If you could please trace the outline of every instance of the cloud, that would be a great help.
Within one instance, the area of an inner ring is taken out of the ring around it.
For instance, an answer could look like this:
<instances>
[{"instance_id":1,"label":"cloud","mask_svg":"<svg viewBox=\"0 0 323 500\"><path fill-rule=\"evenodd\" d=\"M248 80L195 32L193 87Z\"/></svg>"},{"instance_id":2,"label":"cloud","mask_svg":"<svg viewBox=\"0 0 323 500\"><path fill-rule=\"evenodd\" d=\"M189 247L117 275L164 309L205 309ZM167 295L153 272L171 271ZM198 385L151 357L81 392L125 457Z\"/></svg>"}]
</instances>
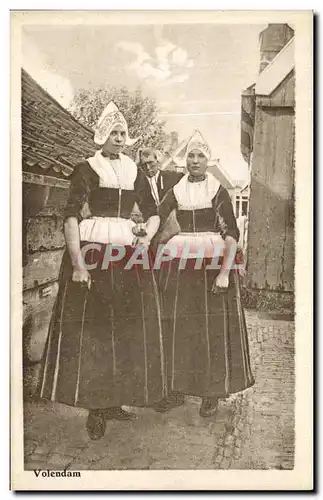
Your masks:
<instances>
[{"instance_id":1,"label":"cloud","mask_svg":"<svg viewBox=\"0 0 323 500\"><path fill-rule=\"evenodd\" d=\"M167 42L164 44L156 47L155 50L158 62L159 62L160 66L169 66L169 62L168 57L171 52L175 49L175 45L169 42Z\"/></svg>"},{"instance_id":2,"label":"cloud","mask_svg":"<svg viewBox=\"0 0 323 500\"><path fill-rule=\"evenodd\" d=\"M22 66L33 79L66 109L68 108L72 101L74 96L74 92L70 81L59 74L48 65L40 51L26 34L24 34L22 49Z\"/></svg>"},{"instance_id":3,"label":"cloud","mask_svg":"<svg viewBox=\"0 0 323 500\"><path fill-rule=\"evenodd\" d=\"M182 83L187 80L189 79L189 75L187 73L184 73L176 75L168 80L168 83Z\"/></svg>"},{"instance_id":4,"label":"cloud","mask_svg":"<svg viewBox=\"0 0 323 500\"><path fill-rule=\"evenodd\" d=\"M186 50L178 46L167 40L163 40L163 42L155 48L154 55L148 54L140 43L124 41L121 41L116 44L116 48L136 55L135 59L126 66L127 70L136 74L139 78L157 83L164 86L178 83L182 83L189 79L189 74L183 71L184 68L189 68L193 67L193 61L189 59Z\"/></svg>"},{"instance_id":5,"label":"cloud","mask_svg":"<svg viewBox=\"0 0 323 500\"><path fill-rule=\"evenodd\" d=\"M192 67L193 65L193 61L188 59L188 55L186 51L182 48L177 46L176 50L173 51L172 56L172 60L173 64L180 66L188 67Z\"/></svg>"},{"instance_id":6,"label":"cloud","mask_svg":"<svg viewBox=\"0 0 323 500\"><path fill-rule=\"evenodd\" d=\"M133 42L123 41L116 43L116 47L132 53L136 55L137 56L137 60L142 62L150 59L150 55L146 52L144 50L141 44Z\"/></svg>"},{"instance_id":7,"label":"cloud","mask_svg":"<svg viewBox=\"0 0 323 500\"><path fill-rule=\"evenodd\" d=\"M140 78L144 79L148 79L150 78L160 83L164 82L168 79L171 74L169 68L165 65L159 65L155 67L151 63L147 62L140 62L137 60L129 65L129 69L133 70Z\"/></svg>"}]
</instances>

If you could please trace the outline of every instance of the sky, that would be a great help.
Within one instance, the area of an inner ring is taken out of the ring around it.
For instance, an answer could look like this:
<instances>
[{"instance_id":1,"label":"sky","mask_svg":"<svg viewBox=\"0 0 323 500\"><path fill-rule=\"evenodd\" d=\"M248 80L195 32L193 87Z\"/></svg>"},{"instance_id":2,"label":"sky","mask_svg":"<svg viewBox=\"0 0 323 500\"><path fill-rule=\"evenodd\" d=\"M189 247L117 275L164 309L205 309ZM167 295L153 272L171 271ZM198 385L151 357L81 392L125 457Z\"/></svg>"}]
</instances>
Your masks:
<instances>
[{"instance_id":1,"label":"sky","mask_svg":"<svg viewBox=\"0 0 323 500\"><path fill-rule=\"evenodd\" d=\"M242 91L254 82L258 74L260 61L259 34L267 25L221 25L209 24L128 25L92 26L88 25L30 26L24 28L22 48L24 69L57 100L67 109L78 89L102 88L112 85L124 85L130 89L141 88L143 93L156 99L160 112L160 118L166 122L166 132L177 130L180 140L188 138L194 129L199 129L209 144L214 158L219 158L222 166L234 180L247 179L247 165L240 154L240 111Z\"/></svg>"}]
</instances>

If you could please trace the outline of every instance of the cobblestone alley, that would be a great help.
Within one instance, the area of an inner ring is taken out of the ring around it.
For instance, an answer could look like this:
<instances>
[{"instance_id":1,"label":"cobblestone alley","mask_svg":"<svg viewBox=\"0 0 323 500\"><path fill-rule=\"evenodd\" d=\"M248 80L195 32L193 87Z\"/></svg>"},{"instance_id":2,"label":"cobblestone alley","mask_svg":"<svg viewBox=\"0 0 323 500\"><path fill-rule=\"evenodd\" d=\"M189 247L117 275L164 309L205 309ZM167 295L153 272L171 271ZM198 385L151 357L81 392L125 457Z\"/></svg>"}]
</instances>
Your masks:
<instances>
[{"instance_id":1,"label":"cobblestone alley","mask_svg":"<svg viewBox=\"0 0 323 500\"><path fill-rule=\"evenodd\" d=\"M137 409L138 418L132 422L109 421L104 439L93 442L88 438L85 428L87 412L57 404L29 402L25 406L25 469L37 469L109 470L142 469L292 469L294 457L294 323L285 317L273 318L260 313L247 311L247 319L254 376L256 380L254 387L225 401L221 400L217 416L207 419L199 417L199 399L187 398L186 404L165 414L159 414L149 409Z\"/></svg>"}]
</instances>

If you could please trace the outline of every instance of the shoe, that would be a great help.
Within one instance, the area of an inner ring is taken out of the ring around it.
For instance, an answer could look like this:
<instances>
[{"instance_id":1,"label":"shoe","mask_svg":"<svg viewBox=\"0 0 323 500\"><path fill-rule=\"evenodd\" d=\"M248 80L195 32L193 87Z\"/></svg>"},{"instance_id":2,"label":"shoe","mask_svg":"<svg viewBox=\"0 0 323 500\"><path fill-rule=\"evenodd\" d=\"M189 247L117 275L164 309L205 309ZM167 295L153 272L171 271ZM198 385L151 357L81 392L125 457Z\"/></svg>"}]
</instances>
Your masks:
<instances>
[{"instance_id":1,"label":"shoe","mask_svg":"<svg viewBox=\"0 0 323 500\"><path fill-rule=\"evenodd\" d=\"M86 427L89 437L93 440L97 440L103 437L105 433L106 428L106 424L102 411L98 410L90 410L89 413L86 425Z\"/></svg>"},{"instance_id":2,"label":"shoe","mask_svg":"<svg viewBox=\"0 0 323 500\"><path fill-rule=\"evenodd\" d=\"M183 405L185 402L185 398L183 394L177 393L173 393L169 396L164 398L157 402L154 406L154 410L157 412L163 413L168 411L176 407Z\"/></svg>"},{"instance_id":3,"label":"shoe","mask_svg":"<svg viewBox=\"0 0 323 500\"><path fill-rule=\"evenodd\" d=\"M135 413L126 411L124 410L120 407L111 407L113 408L108 408L104 410L103 411L104 418L107 420L116 419L116 420L127 421L133 420L137 417Z\"/></svg>"},{"instance_id":4,"label":"shoe","mask_svg":"<svg viewBox=\"0 0 323 500\"><path fill-rule=\"evenodd\" d=\"M200 414L201 417L209 417L215 415L218 409L218 398L211 398L207 397L202 399L202 402L199 414Z\"/></svg>"}]
</instances>

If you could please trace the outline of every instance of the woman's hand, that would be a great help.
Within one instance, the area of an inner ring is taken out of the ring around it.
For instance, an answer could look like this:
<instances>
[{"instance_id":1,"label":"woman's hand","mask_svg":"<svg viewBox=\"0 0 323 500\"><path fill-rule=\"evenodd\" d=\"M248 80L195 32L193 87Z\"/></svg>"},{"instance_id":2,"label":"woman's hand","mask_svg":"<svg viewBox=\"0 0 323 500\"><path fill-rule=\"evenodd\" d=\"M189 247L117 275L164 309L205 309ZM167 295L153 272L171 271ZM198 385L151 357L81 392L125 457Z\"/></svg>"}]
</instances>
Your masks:
<instances>
[{"instance_id":1,"label":"woman's hand","mask_svg":"<svg viewBox=\"0 0 323 500\"><path fill-rule=\"evenodd\" d=\"M82 285L86 285L90 290L91 284L91 276L89 272L85 269L79 268L75 268L73 269L72 280L73 282L77 282L81 284Z\"/></svg>"},{"instance_id":2,"label":"woman's hand","mask_svg":"<svg viewBox=\"0 0 323 500\"><path fill-rule=\"evenodd\" d=\"M133 246L139 246L143 247L147 250L148 250L150 243L150 241L148 235L144 235L146 236L139 237L135 237L133 241Z\"/></svg>"},{"instance_id":3,"label":"woman's hand","mask_svg":"<svg viewBox=\"0 0 323 500\"><path fill-rule=\"evenodd\" d=\"M221 271L215 280L212 286L212 290L213 294L224 292L227 290L229 283L229 275L226 273L221 273Z\"/></svg>"}]
</instances>

